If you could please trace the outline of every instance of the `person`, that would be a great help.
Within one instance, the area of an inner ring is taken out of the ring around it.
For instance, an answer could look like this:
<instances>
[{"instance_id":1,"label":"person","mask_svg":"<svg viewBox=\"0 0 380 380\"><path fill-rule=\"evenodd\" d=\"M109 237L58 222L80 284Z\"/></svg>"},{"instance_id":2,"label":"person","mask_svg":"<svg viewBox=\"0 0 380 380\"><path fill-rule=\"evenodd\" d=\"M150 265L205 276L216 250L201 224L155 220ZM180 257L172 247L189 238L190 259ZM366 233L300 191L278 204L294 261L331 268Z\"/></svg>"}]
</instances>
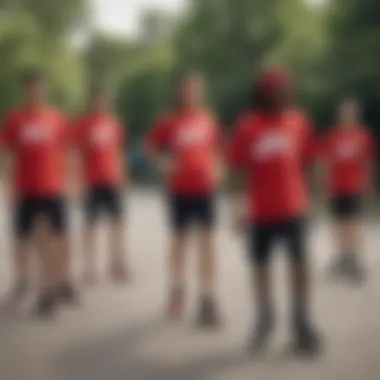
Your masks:
<instances>
[{"instance_id":1,"label":"person","mask_svg":"<svg viewBox=\"0 0 380 380\"><path fill-rule=\"evenodd\" d=\"M10 297L17 302L27 294L29 277L28 263L30 250L36 250L39 263L39 293L36 305L36 311L40 316L47 317L53 315L59 300L72 301L75 296L73 287L69 280L69 274L63 265L64 257L68 256L68 248L66 204L66 164L65 155L69 138L67 118L48 103L46 79L40 70L29 70L23 77L24 104L13 111L6 117L0 135L0 142L2 147L11 153L13 172L11 176L12 190L15 194L14 207L15 252L13 256L15 260L15 284Z\"/></svg>"},{"instance_id":2,"label":"person","mask_svg":"<svg viewBox=\"0 0 380 380\"><path fill-rule=\"evenodd\" d=\"M357 99L349 97L340 102L337 112L337 122L331 129L325 141L323 152L324 163L326 171L327 189L330 199L330 208L335 224L335 230L337 239L338 253L329 268L330 275L334 278L342 276L352 281L361 281L365 279L365 274L360 255L360 220L363 198L370 191L371 183L371 174L373 155L373 141L369 132L362 124L360 118L360 108Z\"/></svg>"},{"instance_id":3,"label":"person","mask_svg":"<svg viewBox=\"0 0 380 380\"><path fill-rule=\"evenodd\" d=\"M319 351L320 340L312 324L309 311L310 293L310 285L308 269L308 251L306 243L307 191L302 167L312 158L315 144L306 116L291 104L290 78L282 68L266 68L260 75L256 85L252 91L252 105L240 118L228 144L227 158L232 172L234 194L232 200L236 227L247 229L249 239L249 255L253 265L253 288L256 292L257 306L257 324L249 341L249 348L252 353L260 353L265 349L274 326L273 297L270 280L270 260L274 244L280 241L286 245L290 266L292 305L293 350L297 353L313 354ZM247 183L247 197L242 198L241 191L242 181Z\"/></svg>"},{"instance_id":4,"label":"person","mask_svg":"<svg viewBox=\"0 0 380 380\"><path fill-rule=\"evenodd\" d=\"M215 327L219 325L220 319L216 298L216 280L215 224L216 220L215 209L215 197L220 171L220 134L217 123L214 117L206 108L204 101L204 87L202 79L199 75L192 73L185 73L176 84L174 92L174 103L171 110L164 115L159 117L148 134L146 144L147 153L167 181L168 200L171 225L171 236L169 258L169 268L170 284L168 308L169 317L176 319L182 318L185 311L186 293L185 277L186 263L186 251L189 228L194 224L198 227L199 278L199 306L198 323L204 327Z\"/></svg>"},{"instance_id":5,"label":"person","mask_svg":"<svg viewBox=\"0 0 380 380\"><path fill-rule=\"evenodd\" d=\"M124 167L126 143L125 130L111 109L107 92L102 85L95 85L90 91L88 108L82 117L77 122L74 128L75 142L79 151L81 171L79 179L84 186L85 192L85 220L86 224L84 235L85 249L83 281L88 284L92 284L98 281L98 270L95 265L96 237L96 227L103 213L109 218L110 223L109 246L111 250L109 268L111 277L114 281L124 283L130 280L130 273L125 250L125 241L126 227L124 223L124 188L128 183L128 178Z\"/></svg>"}]
</instances>

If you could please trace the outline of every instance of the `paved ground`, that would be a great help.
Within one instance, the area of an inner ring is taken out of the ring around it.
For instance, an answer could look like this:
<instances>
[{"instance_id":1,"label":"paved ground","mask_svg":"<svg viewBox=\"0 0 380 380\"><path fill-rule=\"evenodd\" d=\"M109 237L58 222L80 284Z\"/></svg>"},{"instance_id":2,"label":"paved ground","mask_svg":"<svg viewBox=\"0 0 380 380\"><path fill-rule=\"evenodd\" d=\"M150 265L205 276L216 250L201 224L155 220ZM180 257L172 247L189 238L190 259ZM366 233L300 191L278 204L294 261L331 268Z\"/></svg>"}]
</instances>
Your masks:
<instances>
[{"instance_id":1,"label":"paved ground","mask_svg":"<svg viewBox=\"0 0 380 380\"><path fill-rule=\"evenodd\" d=\"M327 338L326 354L315 362L297 362L281 355L288 338L286 331L287 323L285 265L279 254L274 264L279 322L272 346L265 358L254 361L245 355L244 347L253 307L248 289L248 269L243 250L243 242L229 232L226 217L225 206L222 201L222 219L218 239L220 262L222 304L226 320L226 327L218 333L207 333L196 330L193 324L194 303L191 304L188 319L180 324L171 324L165 321L162 314L165 289L165 222L159 197L150 193L132 197L130 204L131 238L129 244L136 277L135 285L127 288L119 288L107 283L106 277L101 285L84 293L84 305L79 309L65 309L56 321L45 323L34 319L26 312L10 313L3 310L0 316L0 380L224 380L239 379L346 380L376 380L380 378L380 280L379 227L367 224L364 237L365 253L369 264L370 282L363 288L357 289L344 285L326 283L321 270L331 254L331 242L326 223L315 220L312 226L311 242L315 280L315 317ZM5 211L1 216L0 292L6 291L10 281L8 236ZM80 246L76 237L81 219L73 213L73 237L77 261L75 267L77 273L79 267ZM193 270L188 272L193 296L195 291ZM98 249L105 253L106 243L101 238ZM195 268L195 255L190 255L191 269Z\"/></svg>"}]
</instances>

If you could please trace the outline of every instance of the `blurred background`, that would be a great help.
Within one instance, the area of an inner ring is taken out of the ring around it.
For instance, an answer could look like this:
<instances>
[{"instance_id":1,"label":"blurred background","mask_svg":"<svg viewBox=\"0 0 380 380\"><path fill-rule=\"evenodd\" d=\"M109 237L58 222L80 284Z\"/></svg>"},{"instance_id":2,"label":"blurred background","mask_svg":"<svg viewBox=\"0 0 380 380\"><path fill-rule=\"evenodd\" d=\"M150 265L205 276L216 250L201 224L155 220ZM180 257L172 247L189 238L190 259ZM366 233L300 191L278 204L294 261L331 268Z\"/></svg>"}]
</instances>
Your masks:
<instances>
[{"instance_id":1,"label":"blurred background","mask_svg":"<svg viewBox=\"0 0 380 380\"><path fill-rule=\"evenodd\" d=\"M326 128L332 121L334 107L341 94L354 93L358 95L365 109L365 119L375 132L380 121L380 108L376 106L380 91L380 71L377 64L380 53L380 3L376 0L102 0L0 0L0 115L17 102L18 78L21 71L32 65L43 66L50 78L54 102L74 115L83 108L86 83L99 80L105 81L114 96L116 110L129 129L133 171L136 177L145 181L150 174L141 157L138 142L155 116L167 103L172 74L185 69L200 70L207 78L210 102L217 112L224 128L229 129L237 116L247 103L250 81L263 64L283 64L293 73L300 103L307 108L319 130Z\"/></svg>"},{"instance_id":2,"label":"blurred background","mask_svg":"<svg viewBox=\"0 0 380 380\"><path fill-rule=\"evenodd\" d=\"M309 113L319 133L323 133L333 121L336 104L343 94L357 94L363 107L365 120L376 136L380 135L380 0L0 0L0 118L19 101L19 74L31 66L40 66L48 75L54 102L71 116L78 115L85 105L86 89L90 82L105 81L113 95L116 111L128 129L129 143L128 153L134 178L142 183L150 181L154 176L140 149L141 139L156 116L168 103L173 75L187 69L201 71L207 80L209 100L226 132L232 129L234 121L247 104L251 81L263 65L283 65L293 74L298 101ZM257 379L300 379L379 380L380 324L380 286L379 225L368 219L364 220L363 245L371 280L364 290L320 284L316 287L316 318L327 338L327 356L315 364L301 366L286 362L276 352L267 360L255 362L244 356L244 346L251 323L252 302L249 290L249 271L242 242L232 231L225 201L221 206L222 217L218 234L221 281L220 291L227 327L217 335L196 333L190 321L182 328L163 323L161 314L166 286L166 261L167 231L163 218L163 203L158 193L146 194L138 188L128 206L128 247L137 279L131 288L116 289L110 285L86 292L86 303L81 313L68 310L56 324L42 326L27 316L0 315L0 378L6 380L65 380L69 379L114 380L214 380L249 379L254 372ZM318 282L321 268L329 261L335 246L329 222L321 218L313 221L311 244L313 251L313 268ZM0 263L0 291L8 289L11 276L10 240L6 232L8 221L6 198L0 197L0 231L2 231ZM287 315L284 255L279 255L281 276L276 275L276 289L281 315ZM81 222L79 210L73 210L72 235L75 260L80 261L81 247L80 242ZM286 340L286 318L281 319L278 343ZM196 281L192 276L192 294L196 293ZM99 250L107 252L104 243Z\"/></svg>"}]
</instances>

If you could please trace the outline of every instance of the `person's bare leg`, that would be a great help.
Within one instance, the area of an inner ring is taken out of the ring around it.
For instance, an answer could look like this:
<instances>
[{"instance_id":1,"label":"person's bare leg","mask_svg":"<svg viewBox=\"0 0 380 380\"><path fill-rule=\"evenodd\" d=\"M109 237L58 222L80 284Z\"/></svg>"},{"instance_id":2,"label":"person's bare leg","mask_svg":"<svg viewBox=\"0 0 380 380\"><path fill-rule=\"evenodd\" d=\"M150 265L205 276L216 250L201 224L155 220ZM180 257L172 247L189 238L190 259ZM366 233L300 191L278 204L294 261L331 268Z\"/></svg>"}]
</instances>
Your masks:
<instances>
[{"instance_id":1,"label":"person's bare leg","mask_svg":"<svg viewBox=\"0 0 380 380\"><path fill-rule=\"evenodd\" d=\"M56 298L56 293L60 280L60 276L59 257L60 253L59 246L59 241L52 229L47 223L42 223L37 230L35 237L37 252L39 260L39 296L37 304L37 313L42 316L50 316L55 312Z\"/></svg>"},{"instance_id":2,"label":"person's bare leg","mask_svg":"<svg viewBox=\"0 0 380 380\"><path fill-rule=\"evenodd\" d=\"M199 232L199 257L198 261L199 267L199 288L201 297L214 297L216 290L216 274L217 270L216 265L215 238L213 230L203 230Z\"/></svg>"},{"instance_id":3,"label":"person's bare leg","mask_svg":"<svg viewBox=\"0 0 380 380\"><path fill-rule=\"evenodd\" d=\"M185 303L186 273L186 253L187 235L185 231L177 231L172 234L170 243L169 254L169 277L170 289L168 311L169 316L176 319L181 318L184 312Z\"/></svg>"},{"instance_id":4,"label":"person's bare leg","mask_svg":"<svg viewBox=\"0 0 380 380\"><path fill-rule=\"evenodd\" d=\"M71 276L71 248L69 236L66 232L57 232L55 237L58 254L57 261L58 259L58 279L59 283L57 291L57 296L60 301L67 303L78 303L78 298L77 289L76 289Z\"/></svg>"},{"instance_id":5,"label":"person's bare leg","mask_svg":"<svg viewBox=\"0 0 380 380\"><path fill-rule=\"evenodd\" d=\"M352 218L347 218L339 221L336 226L337 242L338 243L339 255L350 256L355 256L358 254L359 244L359 238L360 228L359 223L356 219Z\"/></svg>"},{"instance_id":6,"label":"person's bare leg","mask_svg":"<svg viewBox=\"0 0 380 380\"><path fill-rule=\"evenodd\" d=\"M343 276L348 276L359 280L363 278L364 274L360 264L361 261L359 256L360 250L360 222L357 218L351 217L345 218L337 221L334 229L335 233L335 239L337 243L338 251L334 261L332 262L329 273L332 277Z\"/></svg>"},{"instance_id":7,"label":"person's bare leg","mask_svg":"<svg viewBox=\"0 0 380 380\"><path fill-rule=\"evenodd\" d=\"M86 224L83 235L84 239L83 238L84 252L83 263L84 267L83 274L83 282L88 285L91 285L97 282L98 276L98 272L96 264L96 240L97 226L94 224Z\"/></svg>"},{"instance_id":8,"label":"person's bare leg","mask_svg":"<svg viewBox=\"0 0 380 380\"><path fill-rule=\"evenodd\" d=\"M111 222L110 231L109 237L110 239L109 245L111 249L110 266L112 279L113 278L115 281L124 283L129 281L131 274L129 270L128 260L127 253L125 247L127 229L122 219L118 219Z\"/></svg>"},{"instance_id":9,"label":"person's bare leg","mask_svg":"<svg viewBox=\"0 0 380 380\"><path fill-rule=\"evenodd\" d=\"M272 288L269 263L268 261L269 249L266 249L265 261L260 260L255 263L255 267L252 271L252 291L255 295L256 301L256 307L257 313L255 327L249 342L249 350L253 353L259 353L265 348L274 326L274 317L272 301Z\"/></svg>"},{"instance_id":10,"label":"person's bare leg","mask_svg":"<svg viewBox=\"0 0 380 380\"><path fill-rule=\"evenodd\" d=\"M250 243L250 254L252 262L252 292L255 296L255 321L253 330L250 338L248 347L250 351L255 354L261 353L266 347L274 326L274 315L272 293L271 272L270 263L272 246L276 238L277 231L275 226L257 225L252 230L249 237Z\"/></svg>"},{"instance_id":11,"label":"person's bare leg","mask_svg":"<svg viewBox=\"0 0 380 380\"><path fill-rule=\"evenodd\" d=\"M360 281L364 279L364 269L362 263L362 258L358 255L360 255L360 223L358 219L354 218L348 218L342 221L341 227L340 225L339 243L343 274L350 278L350 279Z\"/></svg>"},{"instance_id":12,"label":"person's bare leg","mask_svg":"<svg viewBox=\"0 0 380 380\"><path fill-rule=\"evenodd\" d=\"M217 326L220 322L217 307L216 299L217 273L216 251L215 244L215 234L213 230L209 228L203 229L199 232L199 257L198 261L199 273L200 312L200 322L202 325Z\"/></svg>"},{"instance_id":13,"label":"person's bare leg","mask_svg":"<svg viewBox=\"0 0 380 380\"><path fill-rule=\"evenodd\" d=\"M289 251L290 281L290 285L292 297L292 314L291 319L293 327L294 340L294 344L293 348L296 353L307 354L314 354L319 352L320 344L320 339L312 324L310 313L310 277L308 259L309 254L306 239L306 234L302 221L297 221L288 225L285 232Z\"/></svg>"},{"instance_id":14,"label":"person's bare leg","mask_svg":"<svg viewBox=\"0 0 380 380\"><path fill-rule=\"evenodd\" d=\"M23 299L28 293L30 279L29 276L29 256L30 252L28 252L29 242L27 238L22 238L17 240L14 244L12 259L13 263L14 278L13 281L14 283L9 293L5 299L6 304L13 306L18 306Z\"/></svg>"}]
</instances>

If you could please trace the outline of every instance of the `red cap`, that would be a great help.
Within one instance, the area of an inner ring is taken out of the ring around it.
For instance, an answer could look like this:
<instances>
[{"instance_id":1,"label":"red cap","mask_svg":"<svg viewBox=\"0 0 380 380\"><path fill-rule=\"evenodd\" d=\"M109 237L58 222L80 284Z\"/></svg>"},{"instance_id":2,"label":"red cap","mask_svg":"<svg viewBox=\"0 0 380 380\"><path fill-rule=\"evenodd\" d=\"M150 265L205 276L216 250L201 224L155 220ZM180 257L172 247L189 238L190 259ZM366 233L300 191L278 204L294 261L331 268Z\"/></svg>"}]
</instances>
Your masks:
<instances>
[{"instance_id":1,"label":"red cap","mask_svg":"<svg viewBox=\"0 0 380 380\"><path fill-rule=\"evenodd\" d=\"M290 84L290 80L288 74L284 69L280 68L271 68L263 70L259 77L257 84L259 89L265 91L278 90L288 88Z\"/></svg>"}]
</instances>

